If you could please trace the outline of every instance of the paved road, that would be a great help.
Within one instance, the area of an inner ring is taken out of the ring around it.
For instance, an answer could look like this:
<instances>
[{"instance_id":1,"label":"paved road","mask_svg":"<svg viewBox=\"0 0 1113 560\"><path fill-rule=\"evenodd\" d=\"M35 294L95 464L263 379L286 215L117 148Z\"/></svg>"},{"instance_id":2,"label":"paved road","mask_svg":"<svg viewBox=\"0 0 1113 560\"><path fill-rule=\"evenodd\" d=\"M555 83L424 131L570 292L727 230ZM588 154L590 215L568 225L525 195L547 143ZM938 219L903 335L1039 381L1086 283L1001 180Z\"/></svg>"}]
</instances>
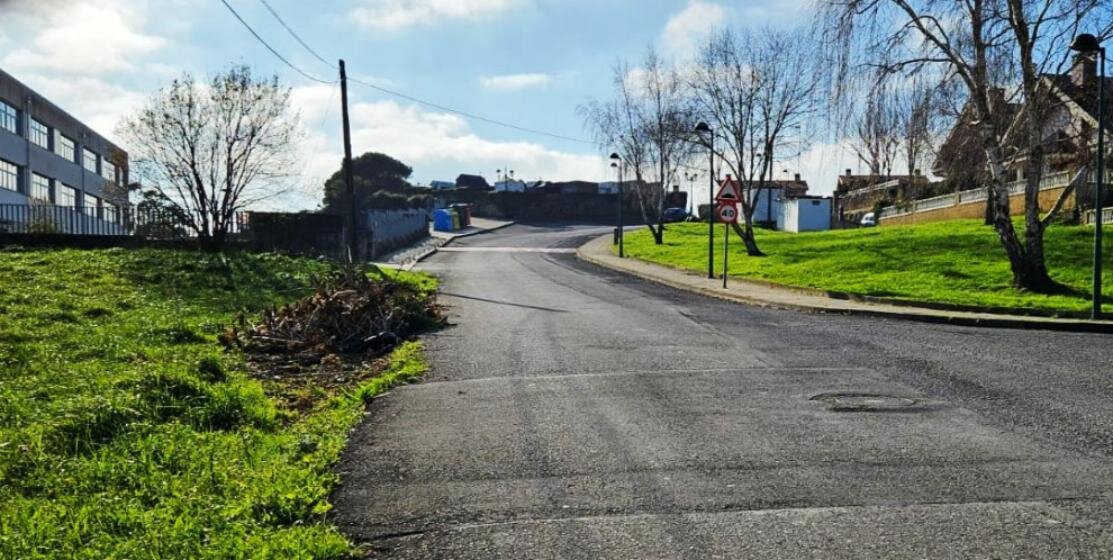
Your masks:
<instances>
[{"instance_id":1,"label":"paved road","mask_svg":"<svg viewBox=\"0 0 1113 560\"><path fill-rule=\"evenodd\" d=\"M344 483L335 497L337 523L383 558L764 558L1113 558L1113 338L1098 335L981 329L750 308L681 293L595 268L562 251L606 231L600 228L517 226L471 239L426 261L424 269L440 275L454 326L430 338L428 345L434 371L425 383L400 389L374 403L340 464ZM818 398L830 394L871 394L886 398Z\"/></svg>"}]
</instances>

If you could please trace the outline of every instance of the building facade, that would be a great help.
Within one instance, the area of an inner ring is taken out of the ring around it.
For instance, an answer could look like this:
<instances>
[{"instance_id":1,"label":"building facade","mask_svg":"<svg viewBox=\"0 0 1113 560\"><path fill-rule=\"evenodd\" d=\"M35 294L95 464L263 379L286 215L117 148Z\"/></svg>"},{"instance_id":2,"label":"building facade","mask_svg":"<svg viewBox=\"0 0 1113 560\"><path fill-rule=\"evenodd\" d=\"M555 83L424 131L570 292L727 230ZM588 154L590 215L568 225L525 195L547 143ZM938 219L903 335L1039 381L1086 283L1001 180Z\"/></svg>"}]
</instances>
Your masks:
<instances>
[{"instance_id":1,"label":"building facade","mask_svg":"<svg viewBox=\"0 0 1113 560\"><path fill-rule=\"evenodd\" d=\"M118 222L120 210L127 204L128 154L124 151L4 71L0 69L0 205L51 205L69 208L87 217L110 222Z\"/></svg>"}]
</instances>

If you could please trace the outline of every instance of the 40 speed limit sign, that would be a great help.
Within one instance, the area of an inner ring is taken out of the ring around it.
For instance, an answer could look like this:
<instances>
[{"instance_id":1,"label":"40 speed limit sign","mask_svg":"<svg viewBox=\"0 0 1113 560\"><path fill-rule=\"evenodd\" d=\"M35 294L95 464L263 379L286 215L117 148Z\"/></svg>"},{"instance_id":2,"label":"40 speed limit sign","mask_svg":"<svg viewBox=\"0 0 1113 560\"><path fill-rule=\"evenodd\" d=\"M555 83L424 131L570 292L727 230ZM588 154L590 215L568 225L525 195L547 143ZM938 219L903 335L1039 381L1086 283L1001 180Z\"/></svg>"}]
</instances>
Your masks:
<instances>
[{"instance_id":1,"label":"40 speed limit sign","mask_svg":"<svg viewBox=\"0 0 1113 560\"><path fill-rule=\"evenodd\" d=\"M718 220L721 222L730 224L737 223L738 217L738 211L736 205L724 204L720 204L717 209Z\"/></svg>"}]
</instances>

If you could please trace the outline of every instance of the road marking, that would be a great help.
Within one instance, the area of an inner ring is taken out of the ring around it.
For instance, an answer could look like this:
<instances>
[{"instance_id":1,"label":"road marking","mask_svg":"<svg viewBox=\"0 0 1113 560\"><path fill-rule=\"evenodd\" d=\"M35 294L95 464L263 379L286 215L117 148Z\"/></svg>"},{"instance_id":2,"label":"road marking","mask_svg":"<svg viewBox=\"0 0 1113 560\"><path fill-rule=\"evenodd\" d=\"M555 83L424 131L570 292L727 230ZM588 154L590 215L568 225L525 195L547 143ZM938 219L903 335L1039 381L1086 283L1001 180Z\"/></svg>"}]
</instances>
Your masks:
<instances>
[{"instance_id":1,"label":"road marking","mask_svg":"<svg viewBox=\"0 0 1113 560\"><path fill-rule=\"evenodd\" d=\"M551 248L529 247L442 247L438 251L447 252L491 252L514 253L543 253L572 254L576 252L576 248Z\"/></svg>"}]
</instances>

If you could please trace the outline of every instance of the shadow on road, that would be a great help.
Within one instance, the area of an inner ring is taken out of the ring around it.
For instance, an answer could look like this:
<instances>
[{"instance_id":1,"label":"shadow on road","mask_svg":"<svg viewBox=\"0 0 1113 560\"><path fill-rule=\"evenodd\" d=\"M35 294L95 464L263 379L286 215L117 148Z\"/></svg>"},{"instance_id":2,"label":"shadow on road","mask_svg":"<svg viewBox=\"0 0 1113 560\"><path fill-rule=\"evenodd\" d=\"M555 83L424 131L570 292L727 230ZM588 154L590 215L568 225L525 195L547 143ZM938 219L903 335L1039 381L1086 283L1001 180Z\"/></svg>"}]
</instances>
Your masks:
<instances>
[{"instance_id":1,"label":"shadow on road","mask_svg":"<svg viewBox=\"0 0 1113 560\"><path fill-rule=\"evenodd\" d=\"M441 292L441 295L446 296L501 305L504 305L537 310L555 313L568 313L567 310L538 306L495 300L472 296L468 296L449 292Z\"/></svg>"}]
</instances>

